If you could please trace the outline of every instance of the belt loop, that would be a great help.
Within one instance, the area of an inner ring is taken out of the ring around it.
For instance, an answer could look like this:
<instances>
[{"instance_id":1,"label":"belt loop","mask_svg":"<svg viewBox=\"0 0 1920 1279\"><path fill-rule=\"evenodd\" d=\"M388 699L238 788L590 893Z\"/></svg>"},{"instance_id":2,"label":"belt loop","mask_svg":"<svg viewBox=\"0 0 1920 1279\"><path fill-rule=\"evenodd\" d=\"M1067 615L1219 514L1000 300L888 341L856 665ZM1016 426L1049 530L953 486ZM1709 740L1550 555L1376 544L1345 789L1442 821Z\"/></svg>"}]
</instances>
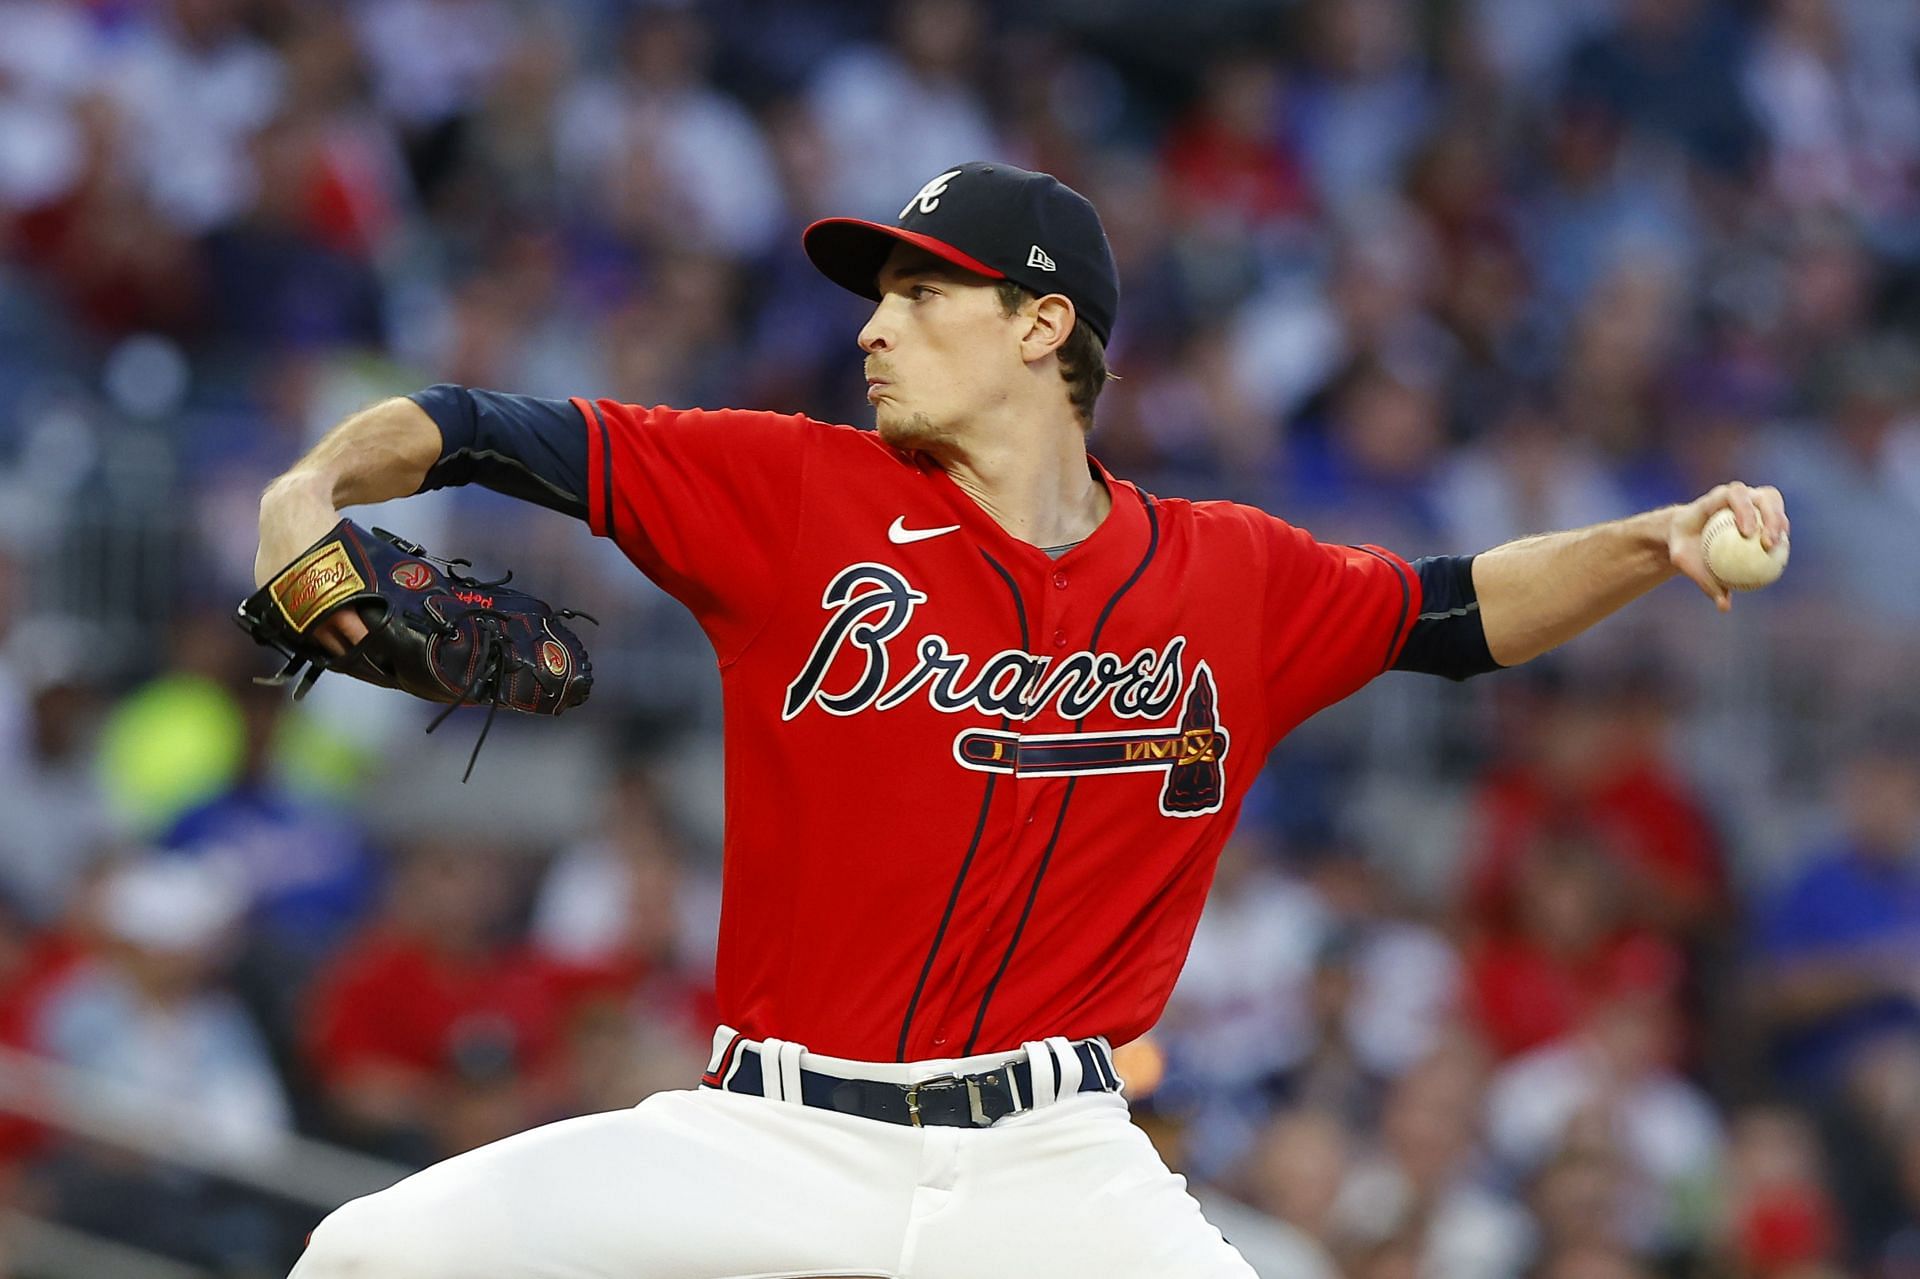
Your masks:
<instances>
[{"instance_id":1,"label":"belt loop","mask_svg":"<svg viewBox=\"0 0 1920 1279\"><path fill-rule=\"evenodd\" d=\"M797 1105L804 1104L801 1070L801 1058L805 1050L803 1045L789 1041L781 1042L779 1056L779 1073L783 1099Z\"/></svg>"},{"instance_id":2,"label":"belt loop","mask_svg":"<svg viewBox=\"0 0 1920 1279\"><path fill-rule=\"evenodd\" d=\"M1061 1035L1047 1038L1045 1043L1059 1062L1061 1074L1059 1086L1059 1096L1063 1098L1072 1097L1080 1091L1083 1078L1083 1065L1071 1042Z\"/></svg>"},{"instance_id":3,"label":"belt loop","mask_svg":"<svg viewBox=\"0 0 1920 1279\"><path fill-rule=\"evenodd\" d=\"M1124 1083L1117 1074L1111 1044L1103 1035L1089 1041L1104 1082L1113 1092L1124 1093Z\"/></svg>"},{"instance_id":4,"label":"belt loop","mask_svg":"<svg viewBox=\"0 0 1920 1279\"><path fill-rule=\"evenodd\" d=\"M1050 1104L1057 1098L1058 1070L1047 1043L1040 1041L1026 1041L1021 1045L1030 1062L1033 1092L1032 1106L1036 1108Z\"/></svg>"},{"instance_id":5,"label":"belt loop","mask_svg":"<svg viewBox=\"0 0 1920 1279\"><path fill-rule=\"evenodd\" d=\"M781 1067L781 1060L786 1041L771 1037L762 1041L760 1045L762 1092L767 1099L778 1101L786 1100L784 1088L784 1073Z\"/></svg>"},{"instance_id":6,"label":"belt loop","mask_svg":"<svg viewBox=\"0 0 1920 1279\"><path fill-rule=\"evenodd\" d=\"M760 1044L760 1096L770 1100L785 1100L780 1090L780 1051L781 1039L761 1039Z\"/></svg>"},{"instance_id":7,"label":"belt loop","mask_svg":"<svg viewBox=\"0 0 1920 1279\"><path fill-rule=\"evenodd\" d=\"M706 1070L709 1075L717 1073L726 1054L727 1048L738 1035L730 1026L721 1025L716 1029L713 1039L713 1044Z\"/></svg>"}]
</instances>

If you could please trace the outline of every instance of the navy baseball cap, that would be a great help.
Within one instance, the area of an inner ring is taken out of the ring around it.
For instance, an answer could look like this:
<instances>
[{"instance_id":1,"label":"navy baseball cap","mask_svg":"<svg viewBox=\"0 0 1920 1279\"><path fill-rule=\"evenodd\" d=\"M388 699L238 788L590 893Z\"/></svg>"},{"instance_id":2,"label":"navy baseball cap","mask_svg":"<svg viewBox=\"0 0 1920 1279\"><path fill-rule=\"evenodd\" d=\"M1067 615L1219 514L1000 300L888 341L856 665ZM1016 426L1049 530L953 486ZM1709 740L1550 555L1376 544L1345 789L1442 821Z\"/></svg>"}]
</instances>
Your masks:
<instances>
[{"instance_id":1,"label":"navy baseball cap","mask_svg":"<svg viewBox=\"0 0 1920 1279\"><path fill-rule=\"evenodd\" d=\"M803 244L810 259L830 280L859 295L879 300L878 274L896 243L910 243L958 267L992 279L1007 279L1041 295L1059 293L1073 302L1078 319L1086 321L1103 343L1108 341L1120 297L1117 270L1100 218L1089 200L1050 175L992 162L974 162L947 169L927 182L902 209L895 225L850 218L830 218L815 222L804 231Z\"/></svg>"}]
</instances>

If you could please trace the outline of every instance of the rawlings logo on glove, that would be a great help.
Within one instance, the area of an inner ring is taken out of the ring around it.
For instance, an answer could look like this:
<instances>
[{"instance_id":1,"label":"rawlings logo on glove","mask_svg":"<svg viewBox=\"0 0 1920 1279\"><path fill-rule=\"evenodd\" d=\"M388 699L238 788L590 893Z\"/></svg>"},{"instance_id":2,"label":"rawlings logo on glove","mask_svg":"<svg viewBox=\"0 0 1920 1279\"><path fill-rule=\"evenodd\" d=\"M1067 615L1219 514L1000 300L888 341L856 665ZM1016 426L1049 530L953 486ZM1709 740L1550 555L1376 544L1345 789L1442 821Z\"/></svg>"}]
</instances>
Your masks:
<instances>
[{"instance_id":1,"label":"rawlings logo on glove","mask_svg":"<svg viewBox=\"0 0 1920 1279\"><path fill-rule=\"evenodd\" d=\"M263 684L296 682L294 698L302 698L321 673L330 669L448 706L426 730L431 733L459 705L486 704L490 710L472 758L476 758L499 707L554 716L586 700L593 680L586 648L563 621L586 615L573 610L555 610L537 598L506 586L512 575L481 582L456 571L471 565L465 560L432 561L421 548L377 528L371 533L346 519L238 607L236 620L257 642L282 654L286 664ZM313 638L313 628L336 609L354 605L368 628L367 636L343 654L333 655Z\"/></svg>"}]
</instances>

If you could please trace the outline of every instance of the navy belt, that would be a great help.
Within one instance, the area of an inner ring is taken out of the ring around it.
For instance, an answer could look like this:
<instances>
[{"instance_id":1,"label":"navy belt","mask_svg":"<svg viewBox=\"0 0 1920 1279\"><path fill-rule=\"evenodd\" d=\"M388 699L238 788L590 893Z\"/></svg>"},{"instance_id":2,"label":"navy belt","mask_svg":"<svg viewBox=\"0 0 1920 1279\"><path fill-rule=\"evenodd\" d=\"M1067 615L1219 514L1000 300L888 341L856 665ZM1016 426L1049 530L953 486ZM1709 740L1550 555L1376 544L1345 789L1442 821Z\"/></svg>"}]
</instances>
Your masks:
<instances>
[{"instance_id":1,"label":"navy belt","mask_svg":"<svg viewBox=\"0 0 1920 1279\"><path fill-rule=\"evenodd\" d=\"M911 1126L986 1127L1003 1118L1035 1108L1031 1061L1022 1053L998 1068L969 1074L943 1074L909 1084L838 1076L800 1066L800 1104L880 1121ZM765 1053L743 1039L733 1047L723 1077L703 1076L702 1085L753 1096L767 1096ZM1103 1042L1082 1039L1069 1045L1082 1068L1078 1092L1118 1092L1122 1086ZM1050 1045L1045 1050L1054 1055L1055 1079L1060 1079L1060 1061Z\"/></svg>"}]
</instances>

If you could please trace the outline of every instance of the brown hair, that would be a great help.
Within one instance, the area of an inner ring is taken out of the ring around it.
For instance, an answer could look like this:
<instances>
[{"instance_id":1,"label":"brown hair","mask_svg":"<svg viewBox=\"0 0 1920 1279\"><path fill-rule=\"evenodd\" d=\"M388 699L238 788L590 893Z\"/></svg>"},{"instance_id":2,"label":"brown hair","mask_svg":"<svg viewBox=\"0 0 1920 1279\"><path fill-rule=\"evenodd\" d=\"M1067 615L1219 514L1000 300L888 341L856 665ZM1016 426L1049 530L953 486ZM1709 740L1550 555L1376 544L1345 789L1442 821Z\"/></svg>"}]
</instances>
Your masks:
<instances>
[{"instance_id":1,"label":"brown hair","mask_svg":"<svg viewBox=\"0 0 1920 1279\"><path fill-rule=\"evenodd\" d=\"M1075 326L1057 352L1061 374L1067 385L1069 400L1081 421L1083 430L1091 430L1095 404L1105 384L1112 376L1106 366L1104 345L1089 325L1076 321ZM1013 316L1027 300L1039 297L1038 293L1010 280L1002 280L995 283L996 296L1005 315Z\"/></svg>"}]
</instances>

